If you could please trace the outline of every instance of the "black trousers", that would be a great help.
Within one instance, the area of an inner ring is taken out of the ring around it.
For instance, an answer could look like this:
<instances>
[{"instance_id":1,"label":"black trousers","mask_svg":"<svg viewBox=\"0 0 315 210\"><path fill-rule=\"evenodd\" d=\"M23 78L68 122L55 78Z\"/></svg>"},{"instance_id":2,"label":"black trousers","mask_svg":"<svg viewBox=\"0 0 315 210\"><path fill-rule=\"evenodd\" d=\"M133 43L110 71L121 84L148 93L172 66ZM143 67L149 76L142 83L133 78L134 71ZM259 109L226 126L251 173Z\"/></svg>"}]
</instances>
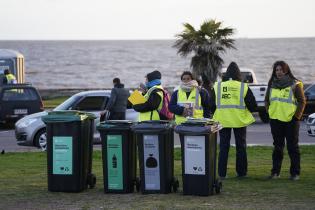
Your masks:
<instances>
[{"instance_id":1,"label":"black trousers","mask_svg":"<svg viewBox=\"0 0 315 210\"><path fill-rule=\"evenodd\" d=\"M109 118L109 120L125 120L125 112L111 112Z\"/></svg>"},{"instance_id":2,"label":"black trousers","mask_svg":"<svg viewBox=\"0 0 315 210\"><path fill-rule=\"evenodd\" d=\"M299 132L300 122L294 119L289 122L283 122L278 120L270 119L270 123L271 131L273 137L274 143L273 141L274 148L273 152L272 157L273 164L271 172L273 174L280 174L283 157L283 151L285 144L286 139L288 153L291 161L290 172L292 176L300 174L300 154L298 142L299 140Z\"/></svg>"},{"instance_id":3,"label":"black trousers","mask_svg":"<svg viewBox=\"0 0 315 210\"><path fill-rule=\"evenodd\" d=\"M236 171L238 176L243 176L247 175L247 167L248 163L247 162L246 141L246 127L242 127L240 128L233 128L235 138L236 148ZM227 172L227 168L228 156L230 146L231 132L232 128L223 128L223 129L219 131L220 137L220 148L218 166L218 172L220 177L225 177Z\"/></svg>"}]
</instances>

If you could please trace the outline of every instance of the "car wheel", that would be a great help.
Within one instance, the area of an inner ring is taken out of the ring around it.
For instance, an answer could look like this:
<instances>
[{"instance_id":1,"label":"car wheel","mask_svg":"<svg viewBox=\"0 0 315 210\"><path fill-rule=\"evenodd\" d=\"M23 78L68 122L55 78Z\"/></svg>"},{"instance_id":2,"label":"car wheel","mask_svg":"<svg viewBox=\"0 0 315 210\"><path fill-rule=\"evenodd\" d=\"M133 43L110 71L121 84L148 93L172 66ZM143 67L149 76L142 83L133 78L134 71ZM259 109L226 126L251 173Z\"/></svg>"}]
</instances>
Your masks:
<instances>
[{"instance_id":1,"label":"car wheel","mask_svg":"<svg viewBox=\"0 0 315 210\"><path fill-rule=\"evenodd\" d=\"M46 129L42 129L40 130L39 130L35 136L34 143L35 141L35 146L36 146L42 150L42 151L46 151L47 143L47 136Z\"/></svg>"}]
</instances>

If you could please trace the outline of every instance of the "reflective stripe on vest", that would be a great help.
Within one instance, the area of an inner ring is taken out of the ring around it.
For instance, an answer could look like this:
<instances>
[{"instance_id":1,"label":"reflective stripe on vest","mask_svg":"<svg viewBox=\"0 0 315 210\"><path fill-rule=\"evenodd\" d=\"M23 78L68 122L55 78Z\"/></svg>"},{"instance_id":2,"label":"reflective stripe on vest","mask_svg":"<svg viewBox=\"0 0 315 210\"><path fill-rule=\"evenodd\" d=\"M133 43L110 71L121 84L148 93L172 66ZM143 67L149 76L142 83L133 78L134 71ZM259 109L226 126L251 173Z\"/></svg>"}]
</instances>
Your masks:
<instances>
[{"instance_id":1,"label":"reflective stripe on vest","mask_svg":"<svg viewBox=\"0 0 315 210\"><path fill-rule=\"evenodd\" d=\"M297 105L296 100L293 93L293 89L296 84L293 85L282 89L278 89L272 88L271 87L269 96L270 104L268 110L269 117L272 119L276 119L284 122L288 122L292 120L292 118L294 115L297 108ZM299 84L300 82L296 83Z\"/></svg>"},{"instance_id":2,"label":"reflective stripe on vest","mask_svg":"<svg viewBox=\"0 0 315 210\"><path fill-rule=\"evenodd\" d=\"M193 116L191 117L198 118L203 118L203 108L201 104L201 98L199 92L197 88L193 88L189 95L188 99L187 96L186 92L179 88L177 94L177 104L181 106L184 106L186 103L189 107L193 106ZM180 115L175 115L175 121L177 125L182 123L186 121L187 119L184 117Z\"/></svg>"},{"instance_id":3,"label":"reflective stripe on vest","mask_svg":"<svg viewBox=\"0 0 315 210\"><path fill-rule=\"evenodd\" d=\"M156 120L160 120L160 118L158 110L160 110L162 108L163 102L163 93L160 91L156 93L161 97L161 101L159 105L157 110L155 110L147 112L140 112L139 115L139 121ZM164 88L160 85L157 85L150 88L144 96L147 100L149 97L153 90L158 89L162 89Z\"/></svg>"},{"instance_id":4,"label":"reflective stripe on vest","mask_svg":"<svg viewBox=\"0 0 315 210\"><path fill-rule=\"evenodd\" d=\"M248 89L248 85L242 82L231 80L230 81L220 82L216 82L214 86L216 97L216 110L213 117L215 120L219 121L222 126L228 128L237 128L244 127L256 121L252 115L246 107L244 99L247 93Z\"/></svg>"}]
</instances>

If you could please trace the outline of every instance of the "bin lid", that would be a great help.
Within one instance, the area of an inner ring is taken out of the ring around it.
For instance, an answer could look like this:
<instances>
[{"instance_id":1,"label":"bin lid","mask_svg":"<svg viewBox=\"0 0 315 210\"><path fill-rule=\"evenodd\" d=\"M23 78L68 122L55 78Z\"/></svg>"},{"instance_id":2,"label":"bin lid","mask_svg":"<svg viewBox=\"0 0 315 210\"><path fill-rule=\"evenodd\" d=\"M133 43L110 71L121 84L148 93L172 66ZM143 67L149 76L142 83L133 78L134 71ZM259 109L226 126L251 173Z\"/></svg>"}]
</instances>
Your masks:
<instances>
[{"instance_id":1,"label":"bin lid","mask_svg":"<svg viewBox=\"0 0 315 210\"><path fill-rule=\"evenodd\" d=\"M42 120L46 123L63 122L67 122L82 121L90 119L95 119L96 117L94 114L86 112L78 111L50 111L52 112L48 112L48 115L42 117Z\"/></svg>"},{"instance_id":2,"label":"bin lid","mask_svg":"<svg viewBox=\"0 0 315 210\"><path fill-rule=\"evenodd\" d=\"M122 130L128 129L132 126L134 122L129 120L108 120L101 122L97 124L97 129L100 130L118 130L124 129Z\"/></svg>"},{"instance_id":3,"label":"bin lid","mask_svg":"<svg viewBox=\"0 0 315 210\"><path fill-rule=\"evenodd\" d=\"M137 123L139 124L134 125L131 127L134 132L137 133L159 133L171 130L174 126L173 122L162 120L157 120L155 121L144 121Z\"/></svg>"},{"instance_id":4,"label":"bin lid","mask_svg":"<svg viewBox=\"0 0 315 210\"><path fill-rule=\"evenodd\" d=\"M197 126L206 125L210 125L215 124L215 121L213 119L207 118L194 118L188 117L186 122L185 122L181 124L192 125L199 125Z\"/></svg>"},{"instance_id":5,"label":"bin lid","mask_svg":"<svg viewBox=\"0 0 315 210\"><path fill-rule=\"evenodd\" d=\"M215 122L214 122L211 124L207 124L199 122L200 123L191 123L187 122L189 123L183 123L175 127L175 132L179 134L190 135L203 135L213 133L215 133L221 129L222 129L222 127L219 123Z\"/></svg>"}]
</instances>

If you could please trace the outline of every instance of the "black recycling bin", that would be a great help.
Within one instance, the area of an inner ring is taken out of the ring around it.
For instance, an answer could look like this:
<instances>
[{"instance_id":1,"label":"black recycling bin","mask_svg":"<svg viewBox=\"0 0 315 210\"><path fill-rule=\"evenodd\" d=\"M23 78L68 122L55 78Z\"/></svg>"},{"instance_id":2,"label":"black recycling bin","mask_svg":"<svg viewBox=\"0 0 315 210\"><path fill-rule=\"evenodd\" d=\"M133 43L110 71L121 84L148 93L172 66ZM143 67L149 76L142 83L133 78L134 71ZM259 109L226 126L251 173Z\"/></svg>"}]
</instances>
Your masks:
<instances>
[{"instance_id":1,"label":"black recycling bin","mask_svg":"<svg viewBox=\"0 0 315 210\"><path fill-rule=\"evenodd\" d=\"M88 187L93 188L96 182L96 178L94 174L92 174L92 161L93 143L94 123L95 115L90 113L75 111L54 111L49 113L41 119L46 123L47 135L47 158L48 180L48 191L65 192L79 192L84 190Z\"/></svg>"},{"instance_id":2,"label":"black recycling bin","mask_svg":"<svg viewBox=\"0 0 315 210\"><path fill-rule=\"evenodd\" d=\"M134 137L131 128L134 122L126 120L108 120L97 125L97 129L100 133L102 141L102 152L103 166L104 188L104 193L130 193L134 191L135 184L138 191L139 189L139 181L136 177L136 145Z\"/></svg>"},{"instance_id":3,"label":"black recycling bin","mask_svg":"<svg viewBox=\"0 0 315 210\"><path fill-rule=\"evenodd\" d=\"M222 186L221 180L216 179L216 154L217 138L216 131L219 125L210 121L196 121L192 120L184 123L175 127L175 132L179 134L181 143L182 165L183 191L183 195L197 195L204 196L213 195L215 190L216 193L220 193Z\"/></svg>"},{"instance_id":4,"label":"black recycling bin","mask_svg":"<svg viewBox=\"0 0 315 210\"><path fill-rule=\"evenodd\" d=\"M143 194L154 193L170 193L171 191L176 192L179 184L177 179L174 176L174 140L173 125L167 121L145 121L131 127L136 135L137 142L138 148L139 159L140 175L140 189Z\"/></svg>"}]
</instances>

